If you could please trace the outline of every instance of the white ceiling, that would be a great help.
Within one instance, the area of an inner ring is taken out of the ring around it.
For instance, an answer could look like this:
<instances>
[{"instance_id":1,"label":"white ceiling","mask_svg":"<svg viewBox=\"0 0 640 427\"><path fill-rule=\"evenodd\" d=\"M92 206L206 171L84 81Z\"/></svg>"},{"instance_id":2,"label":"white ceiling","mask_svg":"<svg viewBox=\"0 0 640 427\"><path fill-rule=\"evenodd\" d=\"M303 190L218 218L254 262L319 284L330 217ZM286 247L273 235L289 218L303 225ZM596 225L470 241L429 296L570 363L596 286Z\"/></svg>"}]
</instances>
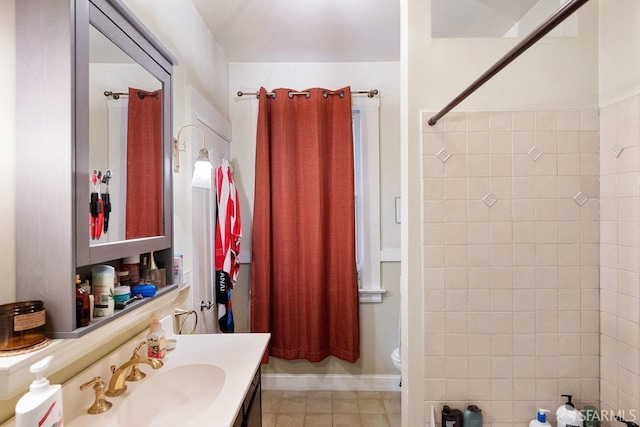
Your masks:
<instances>
[{"instance_id":1,"label":"white ceiling","mask_svg":"<svg viewBox=\"0 0 640 427\"><path fill-rule=\"evenodd\" d=\"M231 62L357 62L400 61L400 0L191 0ZM434 37L503 37L537 2L561 0L431 0L433 31Z\"/></svg>"},{"instance_id":2,"label":"white ceiling","mask_svg":"<svg viewBox=\"0 0 640 427\"><path fill-rule=\"evenodd\" d=\"M357 62L400 61L400 1L396 0L191 0L231 62Z\"/></svg>"},{"instance_id":3,"label":"white ceiling","mask_svg":"<svg viewBox=\"0 0 640 427\"><path fill-rule=\"evenodd\" d=\"M539 0L431 0L432 8L432 36L437 37L503 37Z\"/></svg>"}]
</instances>

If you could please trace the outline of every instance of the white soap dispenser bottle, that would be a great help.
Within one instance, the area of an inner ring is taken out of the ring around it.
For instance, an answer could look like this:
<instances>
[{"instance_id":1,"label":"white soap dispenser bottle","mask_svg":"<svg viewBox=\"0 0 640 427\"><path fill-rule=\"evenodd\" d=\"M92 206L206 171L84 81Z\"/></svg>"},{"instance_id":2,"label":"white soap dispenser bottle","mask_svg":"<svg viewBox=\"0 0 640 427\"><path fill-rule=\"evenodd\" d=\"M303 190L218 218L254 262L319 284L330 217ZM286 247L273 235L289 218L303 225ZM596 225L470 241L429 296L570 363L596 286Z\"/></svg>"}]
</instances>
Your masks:
<instances>
[{"instance_id":1,"label":"white soap dispenser bottle","mask_svg":"<svg viewBox=\"0 0 640 427\"><path fill-rule=\"evenodd\" d=\"M529 424L529 427L531 427L550 426L546 419L546 413L547 413L551 412L549 410L540 408L537 413L537 418L532 420Z\"/></svg>"},{"instance_id":2,"label":"white soap dispenser bottle","mask_svg":"<svg viewBox=\"0 0 640 427\"><path fill-rule=\"evenodd\" d=\"M37 376L29 387L30 391L19 399L15 407L16 421L16 427L57 427L63 425L63 407L61 385L50 385L49 381L43 376L43 372L48 368L53 356L47 356L42 360L32 365L29 371Z\"/></svg>"},{"instance_id":3,"label":"white soap dispenser bottle","mask_svg":"<svg viewBox=\"0 0 640 427\"><path fill-rule=\"evenodd\" d=\"M558 427L583 427L584 423L584 416L579 411L575 409L575 406L572 402L572 395L560 395L567 398L567 402L562 405L557 409L556 414L556 418Z\"/></svg>"}]
</instances>

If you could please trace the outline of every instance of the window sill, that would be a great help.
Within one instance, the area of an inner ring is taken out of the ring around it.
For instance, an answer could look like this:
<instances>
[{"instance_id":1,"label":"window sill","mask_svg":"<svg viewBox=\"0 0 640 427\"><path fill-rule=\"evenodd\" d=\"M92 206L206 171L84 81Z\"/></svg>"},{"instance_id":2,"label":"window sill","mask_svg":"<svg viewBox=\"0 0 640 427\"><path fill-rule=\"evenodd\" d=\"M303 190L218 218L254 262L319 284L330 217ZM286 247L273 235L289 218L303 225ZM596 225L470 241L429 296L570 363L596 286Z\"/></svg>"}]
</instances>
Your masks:
<instances>
[{"instance_id":1,"label":"window sill","mask_svg":"<svg viewBox=\"0 0 640 427\"><path fill-rule=\"evenodd\" d=\"M359 303L381 303L383 294L387 293L386 289L359 289Z\"/></svg>"}]
</instances>

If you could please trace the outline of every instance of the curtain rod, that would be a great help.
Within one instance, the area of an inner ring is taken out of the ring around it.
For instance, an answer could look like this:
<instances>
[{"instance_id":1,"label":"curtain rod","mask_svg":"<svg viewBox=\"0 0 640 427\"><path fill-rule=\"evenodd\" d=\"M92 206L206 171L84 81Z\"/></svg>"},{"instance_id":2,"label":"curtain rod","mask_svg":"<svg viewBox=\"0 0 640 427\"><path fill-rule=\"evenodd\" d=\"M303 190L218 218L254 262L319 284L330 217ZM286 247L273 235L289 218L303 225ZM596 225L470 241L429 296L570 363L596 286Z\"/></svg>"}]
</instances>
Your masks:
<instances>
[{"instance_id":1,"label":"curtain rod","mask_svg":"<svg viewBox=\"0 0 640 427\"><path fill-rule=\"evenodd\" d=\"M352 91L351 93L352 95L357 94L366 94L369 98L373 98L374 96L379 94L379 91L376 89L365 91ZM241 97L245 95L252 95L259 99L259 92L248 92L238 91L237 94L238 97ZM309 98L309 92L305 91L301 92L289 91L289 97L291 98L295 95L303 95ZM322 93L325 97L330 94L337 94L339 91L326 91ZM275 92L267 92L266 95L271 97L275 97Z\"/></svg>"},{"instance_id":2,"label":"curtain rod","mask_svg":"<svg viewBox=\"0 0 640 427\"><path fill-rule=\"evenodd\" d=\"M589 0L570 0L562 6L521 41L455 98L441 110L427 121L430 126L434 126L440 118L441 118L504 68L567 18L587 2Z\"/></svg>"},{"instance_id":3,"label":"curtain rod","mask_svg":"<svg viewBox=\"0 0 640 427\"><path fill-rule=\"evenodd\" d=\"M130 94L127 92L122 92L104 91L103 94L107 97L111 97L116 100L120 98L120 96L127 96ZM159 95L149 92L138 91L137 94L138 98L143 99L147 96L154 96L157 100Z\"/></svg>"}]
</instances>

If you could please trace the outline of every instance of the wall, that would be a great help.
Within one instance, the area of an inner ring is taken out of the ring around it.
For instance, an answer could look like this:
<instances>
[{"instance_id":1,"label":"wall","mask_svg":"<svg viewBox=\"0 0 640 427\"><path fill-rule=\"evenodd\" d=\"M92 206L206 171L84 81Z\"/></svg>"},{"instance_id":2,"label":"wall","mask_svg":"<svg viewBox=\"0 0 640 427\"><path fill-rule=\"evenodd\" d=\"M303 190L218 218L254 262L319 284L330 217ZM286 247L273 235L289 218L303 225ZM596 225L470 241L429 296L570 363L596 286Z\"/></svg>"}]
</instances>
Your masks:
<instances>
[{"instance_id":1,"label":"wall","mask_svg":"<svg viewBox=\"0 0 640 427\"><path fill-rule=\"evenodd\" d=\"M601 229L600 263L601 267L601 333L600 352L601 376L600 391L601 408L610 411L623 411L624 418L637 421L640 399L640 291L639 287L640 261L640 196L637 183L640 166L640 94L618 102L602 107L600 118L601 124L600 171L601 205L600 211ZM621 152L617 151L618 146L625 149Z\"/></svg>"},{"instance_id":2,"label":"wall","mask_svg":"<svg viewBox=\"0 0 640 427\"><path fill-rule=\"evenodd\" d=\"M597 404L599 397L599 318L598 265L599 261L598 184L598 117L596 108L586 109L451 112L436 126L423 126L424 275L425 399L439 411L443 402L458 408L474 403L482 407L487 425L527 425L538 407L555 409L562 393L574 395L576 405ZM423 114L423 124L430 115Z\"/></svg>"},{"instance_id":3,"label":"wall","mask_svg":"<svg viewBox=\"0 0 640 427\"><path fill-rule=\"evenodd\" d=\"M640 229L640 201L637 182L640 161L640 4L627 0L620 1L600 0L600 112L601 140L600 146L601 230L601 407L609 411L621 412L624 417L638 422L640 402L640 296L639 290L640 260ZM625 149L619 152L616 145ZM618 425L614 421L606 425Z\"/></svg>"},{"instance_id":4,"label":"wall","mask_svg":"<svg viewBox=\"0 0 640 427\"><path fill-rule=\"evenodd\" d=\"M600 0L600 6L599 23L600 27L599 38L599 80L600 106L607 106L636 94L640 93L640 29L638 25L640 21L640 6L635 0Z\"/></svg>"},{"instance_id":5,"label":"wall","mask_svg":"<svg viewBox=\"0 0 640 427\"><path fill-rule=\"evenodd\" d=\"M400 72L398 62L383 63L230 63L230 118L233 125L233 140L231 146L231 155L235 165L234 174L242 204L243 232L241 260L248 261L251 247L251 221L252 215L255 148L255 120L257 109L255 97L245 96L240 98L235 95L237 91L255 92L262 86L268 89L287 87L300 90L311 87L337 88L349 85L354 90L378 89L380 93L380 119L381 197L382 251L391 260L398 260L398 250L400 246L399 229L394 216L395 197L400 196L399 167L399 86ZM320 364L310 364L303 361L288 362L272 358L270 364L265 368L266 372L293 373L397 374L390 360L390 354L397 345L397 330L399 307L399 265L395 263L384 263L382 269L382 287L389 291L382 304L361 304L362 346L362 357L356 364L351 365L332 358ZM237 325L248 327L248 293L250 273L250 264L242 264L240 279L234 290L234 314Z\"/></svg>"},{"instance_id":6,"label":"wall","mask_svg":"<svg viewBox=\"0 0 640 427\"><path fill-rule=\"evenodd\" d=\"M0 284L0 304L9 303L15 301L15 195L15 131L15 106L16 102L15 83L16 62L15 53L15 0L0 0L0 64L0 81L6 82L3 96L0 99L0 137L3 154L0 158L0 198L3 202L4 208L0 213L0 269L3 273L3 279Z\"/></svg>"},{"instance_id":7,"label":"wall","mask_svg":"<svg viewBox=\"0 0 640 427\"><path fill-rule=\"evenodd\" d=\"M526 159L516 150L513 111L538 111L552 109L546 114L557 119L553 126L560 126L559 114L575 116L577 109L586 109L591 117L589 132L594 132L594 108L598 106L597 2L590 2L579 11L579 38L542 40L464 102L456 111L487 111L483 118L462 115L452 128L443 127L440 142L456 153L451 164L444 167L422 133L435 130L421 128L421 112L439 110L518 41L506 39L431 39L430 34L430 1L409 0L406 7L407 127L407 147L403 156L403 197L409 195L407 210L421 212L422 218L410 217L402 261L409 260L408 272L422 270L423 290L414 289L412 277L402 285L409 301L422 300L421 310L410 309L406 324L417 329L408 331L412 337L424 336L424 361L409 360L424 370L424 383L408 383L408 394L423 394L423 406L403 406L407 419L426 421L431 401L439 408L444 401L455 401L460 408L468 401L484 399L488 425L525 425L534 415L539 402L557 408L559 391L569 388L585 394L577 399L597 400L597 329L592 317L597 311L597 287L581 288L582 283L560 277L561 265L587 279L597 272L597 245L576 235L575 226L567 236L559 206L574 210L570 194L562 194L559 150L578 161L582 155L573 135L571 144L548 145L539 161L552 161L538 178L536 164L533 175L517 176L515 168ZM489 173L480 180L457 175L469 172L470 124L486 126L486 117L503 120L505 143L492 142L479 166ZM516 195L519 190L534 207L540 198L548 200L549 217L530 219L524 229L515 215L523 212ZM588 192L591 206L587 208L589 225L580 223L592 240L597 217L597 178L589 176ZM460 199L448 204L466 208L467 217L454 216L465 212L448 209L449 217L438 217L432 206L446 204L452 191ZM577 371L564 371L569 360L563 356L588 365L585 383L576 377ZM487 184L503 193L491 209L482 203ZM586 345L574 355L559 338L560 333L574 334L572 346ZM560 320L567 303L574 312L569 331ZM584 328L576 323L575 312L589 311L590 322ZM481 239L488 252L466 249L470 239ZM489 277L469 273L487 263ZM444 179L441 185L427 186L427 179ZM518 335L528 325L531 342ZM422 259L415 256L412 249L422 244ZM577 293L591 304L584 307L577 303ZM523 306L527 306L529 321L522 320ZM431 176L439 163L443 176ZM491 210L492 214L481 219L474 215ZM522 266L529 270L529 275L518 275ZM587 163L596 169L592 152ZM575 175L571 181L581 183L582 175ZM464 334L473 341L465 348ZM475 337L479 325L483 336ZM497 205L504 199L504 210Z\"/></svg>"}]
</instances>

